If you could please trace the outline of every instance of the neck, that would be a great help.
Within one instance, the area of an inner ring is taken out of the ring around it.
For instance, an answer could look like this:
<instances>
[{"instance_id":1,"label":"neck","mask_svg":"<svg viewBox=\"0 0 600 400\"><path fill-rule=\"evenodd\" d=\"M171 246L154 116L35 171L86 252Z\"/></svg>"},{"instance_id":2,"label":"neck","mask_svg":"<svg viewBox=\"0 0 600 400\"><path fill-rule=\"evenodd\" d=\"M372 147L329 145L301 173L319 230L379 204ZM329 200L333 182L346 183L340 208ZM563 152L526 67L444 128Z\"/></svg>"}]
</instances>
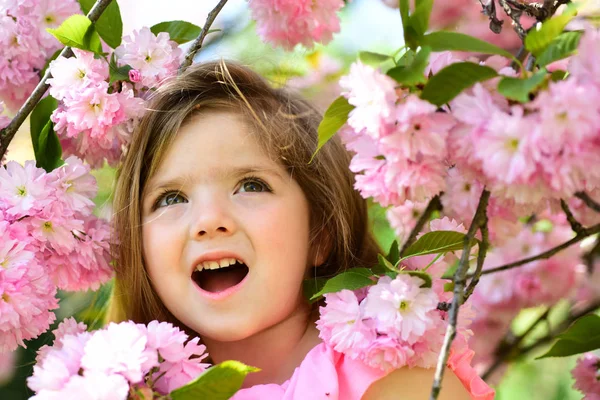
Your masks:
<instances>
[{"instance_id":1,"label":"neck","mask_svg":"<svg viewBox=\"0 0 600 400\"><path fill-rule=\"evenodd\" d=\"M310 350L319 343L318 332L314 323L315 319L308 306L296 311L283 321L243 340L231 342L220 342L204 336L203 340L214 364L227 360L238 360L248 365L260 368L260 372L248 374L242 387L248 387L259 384L273 383L280 384L288 380Z\"/></svg>"}]
</instances>

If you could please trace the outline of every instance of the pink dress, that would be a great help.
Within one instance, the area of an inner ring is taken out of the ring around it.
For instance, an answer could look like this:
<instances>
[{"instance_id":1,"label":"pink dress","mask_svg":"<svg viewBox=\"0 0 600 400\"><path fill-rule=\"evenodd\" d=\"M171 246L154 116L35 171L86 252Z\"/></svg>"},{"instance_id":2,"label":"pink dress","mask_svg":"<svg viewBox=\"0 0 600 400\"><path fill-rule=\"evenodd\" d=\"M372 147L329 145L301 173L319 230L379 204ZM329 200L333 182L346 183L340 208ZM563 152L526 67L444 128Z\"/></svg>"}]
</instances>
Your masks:
<instances>
[{"instance_id":1,"label":"pink dress","mask_svg":"<svg viewBox=\"0 0 600 400\"><path fill-rule=\"evenodd\" d=\"M231 400L359 400L364 394L372 383L384 377L387 373L379 369L370 367L358 360L354 360L341 353L335 351L325 343L321 343L312 349L307 355L300 366L296 368L291 378L281 385L275 384L256 385L239 391L233 396ZM471 395L473 400L493 400L495 392L480 378L470 364L474 353L470 349L458 354L452 354L448 362L448 366L460 380Z\"/></svg>"}]
</instances>

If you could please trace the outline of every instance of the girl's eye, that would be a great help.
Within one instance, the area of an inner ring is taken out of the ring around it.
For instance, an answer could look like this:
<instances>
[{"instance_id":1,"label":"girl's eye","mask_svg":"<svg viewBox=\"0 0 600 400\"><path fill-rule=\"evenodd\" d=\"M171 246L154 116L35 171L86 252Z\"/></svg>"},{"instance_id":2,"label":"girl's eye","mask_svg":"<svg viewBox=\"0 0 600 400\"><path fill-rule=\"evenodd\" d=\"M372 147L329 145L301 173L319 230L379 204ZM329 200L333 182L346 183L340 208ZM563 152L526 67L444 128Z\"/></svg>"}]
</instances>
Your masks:
<instances>
[{"instance_id":1,"label":"girl's eye","mask_svg":"<svg viewBox=\"0 0 600 400\"><path fill-rule=\"evenodd\" d=\"M248 193L257 192L270 192L271 190L268 185L261 180L256 178L249 178L243 181L242 181L238 192L244 192Z\"/></svg>"},{"instance_id":2,"label":"girl's eye","mask_svg":"<svg viewBox=\"0 0 600 400\"><path fill-rule=\"evenodd\" d=\"M158 199L156 203L156 207L163 207L181 203L185 203L188 201L178 192L171 192L165 194Z\"/></svg>"}]
</instances>

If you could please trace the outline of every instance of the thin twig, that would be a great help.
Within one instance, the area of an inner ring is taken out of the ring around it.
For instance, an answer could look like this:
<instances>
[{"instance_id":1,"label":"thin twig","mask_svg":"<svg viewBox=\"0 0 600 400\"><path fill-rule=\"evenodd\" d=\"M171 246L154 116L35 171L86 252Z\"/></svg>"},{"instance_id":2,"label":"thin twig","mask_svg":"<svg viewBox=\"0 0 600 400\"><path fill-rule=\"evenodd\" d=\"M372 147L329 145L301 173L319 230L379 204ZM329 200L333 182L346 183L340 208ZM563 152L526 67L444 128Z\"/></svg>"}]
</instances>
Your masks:
<instances>
[{"instance_id":1,"label":"thin twig","mask_svg":"<svg viewBox=\"0 0 600 400\"><path fill-rule=\"evenodd\" d=\"M402 257L406 251L415 241L418 234L422 230L424 226L429 220L431 216L434 211L441 211L443 207L439 197L444 193L434 196L429 202L421 215L418 220L415 226L411 231L408 238L401 248L400 253L400 257Z\"/></svg>"},{"instance_id":2,"label":"thin twig","mask_svg":"<svg viewBox=\"0 0 600 400\"><path fill-rule=\"evenodd\" d=\"M580 199L590 208L595 211L600 213L600 203L597 202L593 199L585 192L582 191L580 192L575 193L575 196Z\"/></svg>"},{"instance_id":3,"label":"thin twig","mask_svg":"<svg viewBox=\"0 0 600 400\"><path fill-rule=\"evenodd\" d=\"M479 0L482 7L482 11L484 15L488 16L490 21L489 26L490 30L496 34L501 33L503 22L497 18L495 4L495 0L489 1Z\"/></svg>"},{"instance_id":4,"label":"thin twig","mask_svg":"<svg viewBox=\"0 0 600 400\"><path fill-rule=\"evenodd\" d=\"M481 228L485 221L485 214L490 196L490 192L484 189L481 195L478 206L470 226L467 234L464 239L464 244L461 257L456 271L454 275L454 293L451 306L448 315L448 325L439 357L430 396L430 400L436 400L439 394L444 373L449 356L451 344L456 334L456 328L460 306L463 302L466 279L466 272L468 267L470 252L476 232Z\"/></svg>"},{"instance_id":5,"label":"thin twig","mask_svg":"<svg viewBox=\"0 0 600 400\"><path fill-rule=\"evenodd\" d=\"M583 228L582 233L577 235L573 238L561 244L546 251L530 257L497 267L491 268L483 271L481 275L485 275L511 269L537 260L549 258L564 249L569 247L574 244L579 242L585 238L600 232L600 224L598 224L587 228Z\"/></svg>"},{"instance_id":6,"label":"thin twig","mask_svg":"<svg viewBox=\"0 0 600 400\"><path fill-rule=\"evenodd\" d=\"M584 228L583 228L582 224L578 221L576 219L572 213L567 203L562 199L561 200L561 207L566 216L567 220L569 223L573 231L578 234L581 234Z\"/></svg>"},{"instance_id":7,"label":"thin twig","mask_svg":"<svg viewBox=\"0 0 600 400\"><path fill-rule=\"evenodd\" d=\"M480 231L482 236L482 239L479 244L477 259L476 269L472 276L472 278L465 292L464 302L466 302L473 292L480 279L485 259L489 245L489 240L488 219L486 210L484 210L482 220L483 218L483 223L480 227Z\"/></svg>"},{"instance_id":8,"label":"thin twig","mask_svg":"<svg viewBox=\"0 0 600 400\"><path fill-rule=\"evenodd\" d=\"M523 11L517 9L513 9L508 3L507 0L497 0L502 7L505 13L513 22L513 27L516 32L521 40L523 41L525 36L526 36L526 32L520 22L520 18Z\"/></svg>"},{"instance_id":9,"label":"thin twig","mask_svg":"<svg viewBox=\"0 0 600 400\"><path fill-rule=\"evenodd\" d=\"M518 357L522 357L528 354L535 349L551 341L566 330L573 322L583 316L593 312L600 308L600 299L597 299L579 312L573 313L568 317L555 329L550 332L546 335L538 339L532 344L522 348L521 349L515 348L498 355L498 356L492 365L482 374L482 378L485 380L501 365L506 361L512 360ZM527 330L530 331L534 329L543 319L541 317Z\"/></svg>"},{"instance_id":10,"label":"thin twig","mask_svg":"<svg viewBox=\"0 0 600 400\"><path fill-rule=\"evenodd\" d=\"M48 68L38 84L26 101L21 107L8 125L4 129L0 130L0 160L4 155L9 145L16 133L27 117L30 114L46 92L49 86L46 82L51 76L50 69ZM96 22L101 15L112 0L98 0L87 15L87 17L92 23ZM72 56L71 47L64 47L59 56L69 57Z\"/></svg>"},{"instance_id":11,"label":"thin twig","mask_svg":"<svg viewBox=\"0 0 600 400\"><path fill-rule=\"evenodd\" d=\"M181 73L192 64L194 58L196 54L201 48L204 40L209 31L212 24L221 10L227 2L227 0L220 0L213 10L209 12L207 18L199 36L193 43L187 53L184 60L180 66L179 73Z\"/></svg>"}]
</instances>

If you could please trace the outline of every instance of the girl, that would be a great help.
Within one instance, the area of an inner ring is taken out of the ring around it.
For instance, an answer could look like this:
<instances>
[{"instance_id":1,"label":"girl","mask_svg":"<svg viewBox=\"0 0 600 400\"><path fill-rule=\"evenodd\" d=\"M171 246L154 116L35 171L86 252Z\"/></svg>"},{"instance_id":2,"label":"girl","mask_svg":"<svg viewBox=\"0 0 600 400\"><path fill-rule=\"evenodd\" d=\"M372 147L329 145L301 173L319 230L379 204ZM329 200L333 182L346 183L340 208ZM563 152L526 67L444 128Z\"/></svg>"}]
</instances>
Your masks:
<instances>
[{"instance_id":1,"label":"girl","mask_svg":"<svg viewBox=\"0 0 600 400\"><path fill-rule=\"evenodd\" d=\"M262 369L249 375L234 399L423 399L428 396L434 370L402 368L388 375L338 353L320 341L315 324L319 311L302 297L302 280L311 277L330 277L348 268L376 265L379 250L368 228L366 203L353 188L353 177L348 167L350 157L337 137L328 142L309 163L318 141L317 129L321 116L309 104L286 91L271 88L261 77L244 67L228 62L198 64L163 85L156 93L149 111L141 121L119 174L115 195L115 224L120 243L117 250L116 279L111 316L116 321L130 319L143 324L155 319L173 322L194 336L200 335L214 363L234 359ZM440 399L468 399L470 394L450 370L446 375ZM475 373L463 365L458 377L471 388Z\"/></svg>"}]
</instances>

